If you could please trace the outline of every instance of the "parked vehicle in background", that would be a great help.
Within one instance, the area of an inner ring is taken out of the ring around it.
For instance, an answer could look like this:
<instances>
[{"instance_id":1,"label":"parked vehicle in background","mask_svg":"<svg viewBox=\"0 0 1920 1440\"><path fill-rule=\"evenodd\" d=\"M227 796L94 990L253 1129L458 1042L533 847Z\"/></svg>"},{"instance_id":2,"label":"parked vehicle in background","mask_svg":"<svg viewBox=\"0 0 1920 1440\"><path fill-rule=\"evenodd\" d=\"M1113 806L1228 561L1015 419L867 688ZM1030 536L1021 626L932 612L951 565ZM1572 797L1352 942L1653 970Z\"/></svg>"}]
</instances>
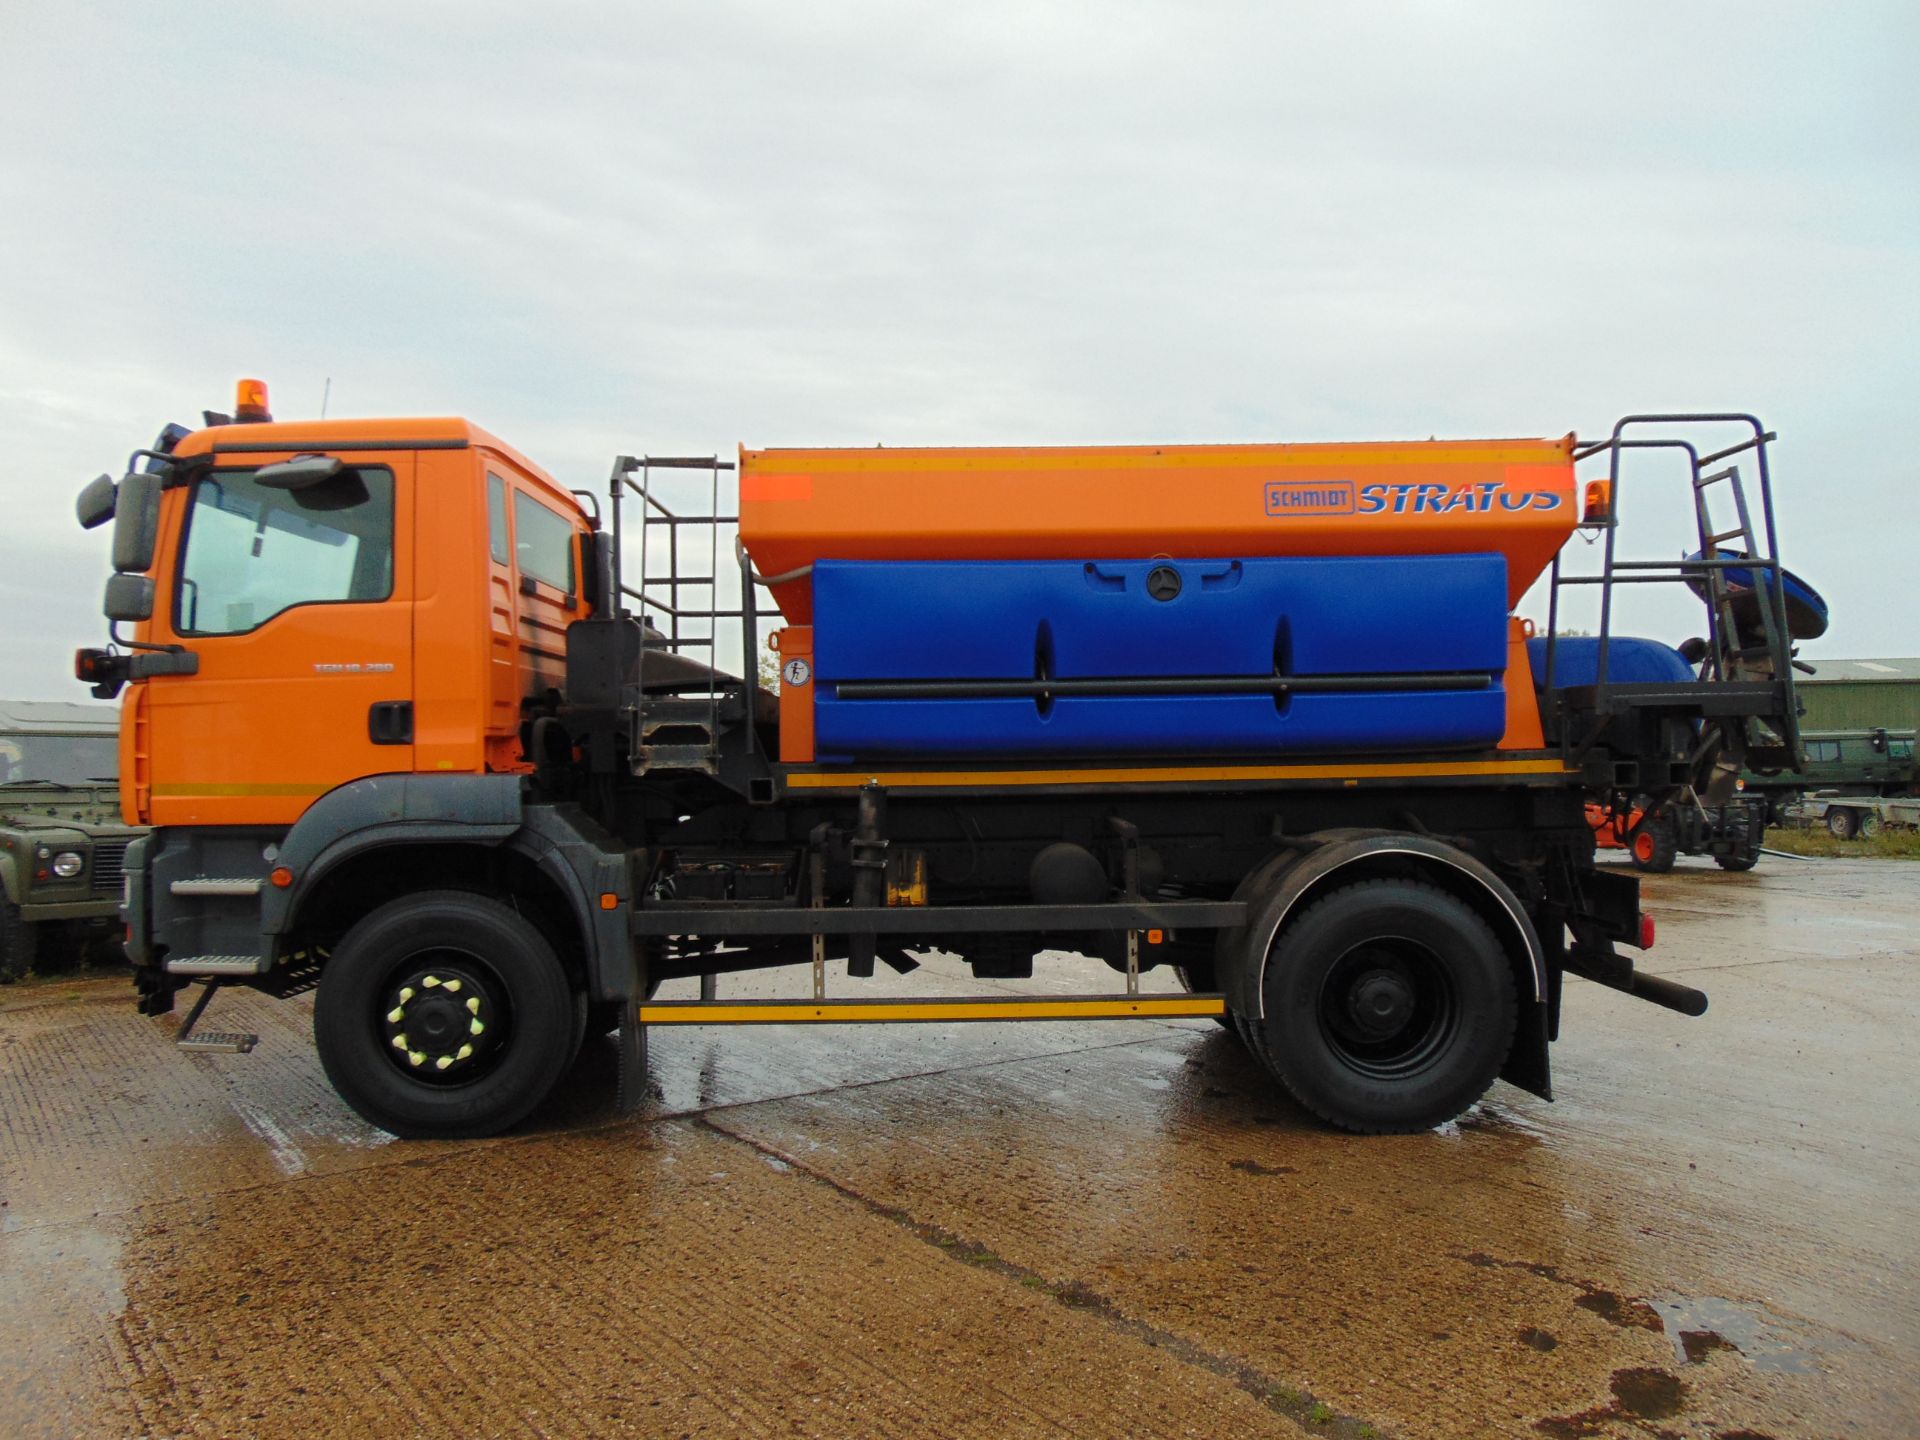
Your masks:
<instances>
[{"instance_id":1,"label":"parked vehicle in background","mask_svg":"<svg viewBox=\"0 0 1920 1440\"><path fill-rule=\"evenodd\" d=\"M1874 838L1888 829L1920 828L1920 798L1902 797L1848 796L1831 790L1795 798L1781 807L1782 818L1790 823L1823 827L1837 839Z\"/></svg>"},{"instance_id":2,"label":"parked vehicle in background","mask_svg":"<svg viewBox=\"0 0 1920 1440\"><path fill-rule=\"evenodd\" d=\"M1742 776L1746 792L1764 795L1769 802L1771 818L1778 822L1787 803L1807 793L1853 796L1903 796L1920 794L1920 768L1916 767L1914 730L1890 730L1882 726L1842 730L1808 731L1803 734L1806 756L1804 773L1759 774L1751 771Z\"/></svg>"},{"instance_id":3,"label":"parked vehicle in background","mask_svg":"<svg viewBox=\"0 0 1920 1440\"><path fill-rule=\"evenodd\" d=\"M1589 802L1586 815L1599 849L1625 849L1635 868L1650 873L1670 872L1679 854L1710 855L1721 868L1732 871L1749 871L1758 863L1770 814L1769 802L1762 796L1744 795L1721 806L1703 806L1694 801L1678 798L1648 811L1641 796L1623 813L1620 807Z\"/></svg>"},{"instance_id":4,"label":"parked vehicle in background","mask_svg":"<svg viewBox=\"0 0 1920 1440\"><path fill-rule=\"evenodd\" d=\"M50 938L79 944L118 943L124 855L130 842L145 831L121 821L118 782L118 714L111 707L64 703L0 701L0 982L25 976Z\"/></svg>"}]
</instances>

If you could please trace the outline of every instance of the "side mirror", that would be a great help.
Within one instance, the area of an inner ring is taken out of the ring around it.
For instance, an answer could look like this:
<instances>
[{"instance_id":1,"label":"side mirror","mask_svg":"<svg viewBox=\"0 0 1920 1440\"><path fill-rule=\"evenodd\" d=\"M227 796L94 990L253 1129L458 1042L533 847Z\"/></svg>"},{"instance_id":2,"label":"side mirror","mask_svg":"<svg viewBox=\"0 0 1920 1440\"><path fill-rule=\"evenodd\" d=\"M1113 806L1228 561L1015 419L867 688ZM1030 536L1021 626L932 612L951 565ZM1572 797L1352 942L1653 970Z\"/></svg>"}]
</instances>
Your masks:
<instances>
[{"instance_id":1,"label":"side mirror","mask_svg":"<svg viewBox=\"0 0 1920 1440\"><path fill-rule=\"evenodd\" d=\"M154 606L155 582L151 577L141 574L118 573L111 577L107 583L103 607L106 617L113 621L144 621L151 618Z\"/></svg>"},{"instance_id":2,"label":"side mirror","mask_svg":"<svg viewBox=\"0 0 1920 1440\"><path fill-rule=\"evenodd\" d=\"M124 476L119 486L114 519L112 557L113 569L124 574L145 572L152 566L157 540L161 477L147 472L134 472Z\"/></svg>"},{"instance_id":3,"label":"side mirror","mask_svg":"<svg viewBox=\"0 0 1920 1440\"><path fill-rule=\"evenodd\" d=\"M580 583L581 596L594 611L597 618L611 618L610 609L602 614L602 598L610 594L610 537L599 530L590 530L581 537L582 561Z\"/></svg>"},{"instance_id":4,"label":"side mirror","mask_svg":"<svg viewBox=\"0 0 1920 1440\"><path fill-rule=\"evenodd\" d=\"M76 499L76 514L82 529L93 529L114 517L117 497L117 487L111 477L102 474L85 486Z\"/></svg>"},{"instance_id":5,"label":"side mirror","mask_svg":"<svg viewBox=\"0 0 1920 1440\"><path fill-rule=\"evenodd\" d=\"M254 474L255 481L266 488L297 492L337 478L345 467L339 457L327 455L300 455L288 460L263 467Z\"/></svg>"}]
</instances>

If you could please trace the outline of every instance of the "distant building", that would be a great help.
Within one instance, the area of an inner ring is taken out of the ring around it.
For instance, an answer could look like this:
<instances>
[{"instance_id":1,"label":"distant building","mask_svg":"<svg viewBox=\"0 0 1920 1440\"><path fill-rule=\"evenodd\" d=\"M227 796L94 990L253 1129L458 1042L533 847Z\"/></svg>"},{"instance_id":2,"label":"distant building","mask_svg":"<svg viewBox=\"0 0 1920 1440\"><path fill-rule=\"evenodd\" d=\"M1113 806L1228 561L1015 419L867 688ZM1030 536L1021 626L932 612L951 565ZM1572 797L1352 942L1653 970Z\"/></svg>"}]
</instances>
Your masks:
<instances>
[{"instance_id":1,"label":"distant building","mask_svg":"<svg viewBox=\"0 0 1920 1440\"><path fill-rule=\"evenodd\" d=\"M1801 723L1803 731L1863 730L1879 727L1892 731L1912 731L1920 726L1920 657L1852 659L1808 658L1817 674L1796 676L1796 687L1807 708Z\"/></svg>"}]
</instances>

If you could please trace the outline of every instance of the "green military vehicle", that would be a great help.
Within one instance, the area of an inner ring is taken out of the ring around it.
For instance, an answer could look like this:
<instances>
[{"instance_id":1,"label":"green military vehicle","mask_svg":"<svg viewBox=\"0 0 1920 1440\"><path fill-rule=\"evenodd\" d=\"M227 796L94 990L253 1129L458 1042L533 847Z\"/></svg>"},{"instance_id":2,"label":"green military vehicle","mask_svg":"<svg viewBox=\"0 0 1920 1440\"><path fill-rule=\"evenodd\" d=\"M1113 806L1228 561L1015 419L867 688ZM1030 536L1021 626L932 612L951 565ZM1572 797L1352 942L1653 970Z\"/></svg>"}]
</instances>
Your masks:
<instances>
[{"instance_id":1,"label":"green military vehicle","mask_svg":"<svg viewBox=\"0 0 1920 1440\"><path fill-rule=\"evenodd\" d=\"M1844 730L1803 730L1806 762L1801 772L1744 773L1742 787L1749 796L1763 796L1769 803L1769 818L1777 823L1784 815L1785 807L1812 792L1844 797L1898 797L1920 795L1920 762L1916 762L1916 731L1873 727Z\"/></svg>"},{"instance_id":2,"label":"green military vehicle","mask_svg":"<svg viewBox=\"0 0 1920 1440\"><path fill-rule=\"evenodd\" d=\"M0 701L0 984L26 975L42 952L95 950L118 945L124 857L129 842L144 831L121 822L118 786L118 713L109 707L78 704Z\"/></svg>"}]
</instances>

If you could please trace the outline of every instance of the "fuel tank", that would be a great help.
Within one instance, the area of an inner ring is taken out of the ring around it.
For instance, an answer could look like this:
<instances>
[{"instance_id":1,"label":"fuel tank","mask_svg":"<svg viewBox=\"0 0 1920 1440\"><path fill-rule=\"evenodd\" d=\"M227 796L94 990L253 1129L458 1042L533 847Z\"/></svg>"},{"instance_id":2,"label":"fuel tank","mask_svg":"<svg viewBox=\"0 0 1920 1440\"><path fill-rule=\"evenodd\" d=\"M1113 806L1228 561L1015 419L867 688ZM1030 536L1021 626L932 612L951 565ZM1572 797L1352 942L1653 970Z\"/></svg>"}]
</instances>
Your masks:
<instances>
[{"instance_id":1,"label":"fuel tank","mask_svg":"<svg viewBox=\"0 0 1920 1440\"><path fill-rule=\"evenodd\" d=\"M1502 554L1511 607L1567 539L1578 520L1569 435L1563 438L1369 443L1012 448L742 449L740 469L741 539L761 574L779 577L824 560L1105 560ZM813 622L813 577L803 574L773 585L776 601L791 624Z\"/></svg>"}]
</instances>

